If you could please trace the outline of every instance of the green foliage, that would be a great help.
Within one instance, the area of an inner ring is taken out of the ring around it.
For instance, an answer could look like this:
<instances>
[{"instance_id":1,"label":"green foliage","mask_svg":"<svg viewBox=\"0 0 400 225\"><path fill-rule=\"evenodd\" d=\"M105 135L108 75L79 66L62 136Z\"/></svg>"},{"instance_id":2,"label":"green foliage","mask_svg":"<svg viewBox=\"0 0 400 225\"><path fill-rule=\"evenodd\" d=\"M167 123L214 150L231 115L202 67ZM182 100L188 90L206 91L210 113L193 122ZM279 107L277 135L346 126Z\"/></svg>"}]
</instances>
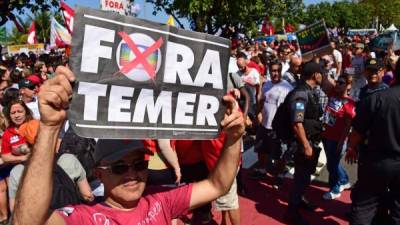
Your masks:
<instances>
[{"instance_id":1,"label":"green foliage","mask_svg":"<svg viewBox=\"0 0 400 225\"><path fill-rule=\"evenodd\" d=\"M8 35L9 42L12 44L26 44L28 35L29 28L34 20L36 24L36 35L39 43L49 43L50 39L51 22L51 18L54 17L60 24L64 25L64 20L59 12L51 13L48 11L39 11L34 13L34 14L30 16L24 21L19 18L20 24L24 28L24 32L19 32L16 27L13 27L11 34Z\"/></svg>"},{"instance_id":2,"label":"green foliage","mask_svg":"<svg viewBox=\"0 0 400 225\"><path fill-rule=\"evenodd\" d=\"M378 17L379 21L384 27L388 27L389 26L393 23L397 25L400 25L400 0L360 0L360 4L366 5L371 11L374 17Z\"/></svg>"},{"instance_id":3,"label":"green foliage","mask_svg":"<svg viewBox=\"0 0 400 225\"><path fill-rule=\"evenodd\" d=\"M360 28L369 28L371 23L373 22L373 15L371 10L368 5L353 2L345 1L339 1L332 4L328 2L322 2L318 4L314 4L310 5L306 8L306 12L303 20L305 24L310 24L319 20L324 19L328 27Z\"/></svg>"}]
</instances>

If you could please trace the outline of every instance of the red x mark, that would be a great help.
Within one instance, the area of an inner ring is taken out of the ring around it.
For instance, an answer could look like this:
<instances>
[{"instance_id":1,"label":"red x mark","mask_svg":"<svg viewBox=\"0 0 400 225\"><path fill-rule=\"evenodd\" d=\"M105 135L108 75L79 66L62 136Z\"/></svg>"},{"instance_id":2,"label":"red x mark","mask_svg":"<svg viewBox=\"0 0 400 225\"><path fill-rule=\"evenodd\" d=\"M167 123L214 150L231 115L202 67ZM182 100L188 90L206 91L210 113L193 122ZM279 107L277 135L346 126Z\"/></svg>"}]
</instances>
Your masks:
<instances>
[{"instance_id":1,"label":"red x mark","mask_svg":"<svg viewBox=\"0 0 400 225\"><path fill-rule=\"evenodd\" d=\"M118 32L119 36L125 41L134 54L135 54L136 58L121 68L120 72L124 74L126 74L137 66L137 65L142 64L151 79L154 80L156 73L154 69L152 67L147 61L147 57L155 51L160 48L163 43L163 39L159 37L158 41L148 48L143 52L140 51L137 46L129 36L129 35L124 32Z\"/></svg>"}]
</instances>

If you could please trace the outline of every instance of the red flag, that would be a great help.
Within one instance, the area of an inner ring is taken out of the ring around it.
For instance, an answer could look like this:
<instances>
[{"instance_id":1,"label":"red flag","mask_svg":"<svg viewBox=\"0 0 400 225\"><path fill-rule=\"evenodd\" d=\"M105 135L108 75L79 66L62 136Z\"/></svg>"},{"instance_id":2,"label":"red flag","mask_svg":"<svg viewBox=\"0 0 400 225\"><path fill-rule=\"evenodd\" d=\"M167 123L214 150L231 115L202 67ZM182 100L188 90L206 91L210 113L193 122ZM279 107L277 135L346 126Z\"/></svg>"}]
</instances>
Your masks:
<instances>
[{"instance_id":1,"label":"red flag","mask_svg":"<svg viewBox=\"0 0 400 225\"><path fill-rule=\"evenodd\" d=\"M75 14L73 9L67 5L64 1L61 1L61 8L63 12L64 19L66 23L69 33L72 33L73 29L74 15Z\"/></svg>"},{"instance_id":2,"label":"red flag","mask_svg":"<svg viewBox=\"0 0 400 225\"><path fill-rule=\"evenodd\" d=\"M285 28L285 31L289 33L293 33L295 31L295 27L291 24L287 24Z\"/></svg>"},{"instance_id":3,"label":"red flag","mask_svg":"<svg viewBox=\"0 0 400 225\"><path fill-rule=\"evenodd\" d=\"M30 44L35 44L37 43L36 30L35 25L35 21L33 21L30 28L29 29L27 43Z\"/></svg>"},{"instance_id":4,"label":"red flag","mask_svg":"<svg viewBox=\"0 0 400 225\"><path fill-rule=\"evenodd\" d=\"M266 16L265 19L263 21L261 31L263 34L267 35L267 31L268 33L267 28L268 19Z\"/></svg>"},{"instance_id":5,"label":"red flag","mask_svg":"<svg viewBox=\"0 0 400 225\"><path fill-rule=\"evenodd\" d=\"M270 23L269 21L268 26L268 34L266 35L270 36L274 35L275 31L274 32L274 28L271 21Z\"/></svg>"}]
</instances>

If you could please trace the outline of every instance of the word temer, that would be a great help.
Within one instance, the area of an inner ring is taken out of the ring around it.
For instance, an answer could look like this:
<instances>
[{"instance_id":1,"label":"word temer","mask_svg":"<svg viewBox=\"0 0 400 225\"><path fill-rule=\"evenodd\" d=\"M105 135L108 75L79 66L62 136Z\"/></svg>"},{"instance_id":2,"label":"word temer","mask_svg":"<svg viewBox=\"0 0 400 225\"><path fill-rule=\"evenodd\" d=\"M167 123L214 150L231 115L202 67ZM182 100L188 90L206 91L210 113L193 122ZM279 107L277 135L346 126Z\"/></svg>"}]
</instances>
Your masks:
<instances>
[{"instance_id":1,"label":"word temer","mask_svg":"<svg viewBox=\"0 0 400 225\"><path fill-rule=\"evenodd\" d=\"M108 122L126 122L141 123L145 122L145 117L147 113L148 123L157 123L160 117L162 124L188 125L205 126L206 122L210 126L218 126L215 115L218 111L220 104L219 100L214 96L182 92L162 91L156 97L153 89L137 89L130 87L84 82L79 82L78 95L85 95L84 105L83 120L90 121L97 121L99 105L99 97L108 97ZM140 91L137 99L134 99L134 91ZM174 115L171 109L175 109ZM132 104L133 99L136 104ZM172 107L174 103L177 107ZM108 92L108 87L111 90Z\"/></svg>"}]
</instances>

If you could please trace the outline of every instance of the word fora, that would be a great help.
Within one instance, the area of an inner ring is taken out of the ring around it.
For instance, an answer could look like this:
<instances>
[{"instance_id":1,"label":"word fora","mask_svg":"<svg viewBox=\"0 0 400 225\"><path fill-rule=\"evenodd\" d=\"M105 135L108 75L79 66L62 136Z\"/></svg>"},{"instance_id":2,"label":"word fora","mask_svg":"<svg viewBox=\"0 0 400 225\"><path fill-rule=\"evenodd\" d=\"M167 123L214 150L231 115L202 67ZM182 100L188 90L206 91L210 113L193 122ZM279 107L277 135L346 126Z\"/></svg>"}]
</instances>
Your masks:
<instances>
[{"instance_id":1,"label":"word fora","mask_svg":"<svg viewBox=\"0 0 400 225\"><path fill-rule=\"evenodd\" d=\"M111 0L105 0L105 6L108 7L116 9L124 9L124 7L122 3L122 2L115 1Z\"/></svg>"},{"instance_id":2,"label":"word fora","mask_svg":"<svg viewBox=\"0 0 400 225\"><path fill-rule=\"evenodd\" d=\"M84 105L83 119L87 121L96 121L99 113L97 109L107 107L104 105L99 105L99 97L108 97L107 122L118 122L141 123L146 122L145 116L147 115L148 122L154 124L160 122L164 124L189 125L205 126L206 122L210 126L218 126L215 116L219 109L220 105L219 100L214 96L190 93L180 92L162 91L156 96L153 89L137 89L130 87L84 82L79 82L78 94L85 96ZM139 91L139 95L134 95L135 91Z\"/></svg>"},{"instance_id":3,"label":"word fora","mask_svg":"<svg viewBox=\"0 0 400 225\"><path fill-rule=\"evenodd\" d=\"M204 49L199 49L201 56L196 55L196 57L203 57L200 65L196 65L196 68L193 68L195 64L195 55L192 49L184 44L167 41L165 49L165 65L162 83L178 84L179 79L180 84L195 87L204 87L207 83L212 85L212 88L223 90L223 82L219 52L215 50L207 49L203 55ZM115 43L116 31L110 29L89 25L85 25L82 53L81 67L80 68L81 72L90 73L94 75L98 74L100 58L107 59L112 59L113 47L107 45L106 43ZM193 79L189 71L193 72L197 70L196 76Z\"/></svg>"}]
</instances>

